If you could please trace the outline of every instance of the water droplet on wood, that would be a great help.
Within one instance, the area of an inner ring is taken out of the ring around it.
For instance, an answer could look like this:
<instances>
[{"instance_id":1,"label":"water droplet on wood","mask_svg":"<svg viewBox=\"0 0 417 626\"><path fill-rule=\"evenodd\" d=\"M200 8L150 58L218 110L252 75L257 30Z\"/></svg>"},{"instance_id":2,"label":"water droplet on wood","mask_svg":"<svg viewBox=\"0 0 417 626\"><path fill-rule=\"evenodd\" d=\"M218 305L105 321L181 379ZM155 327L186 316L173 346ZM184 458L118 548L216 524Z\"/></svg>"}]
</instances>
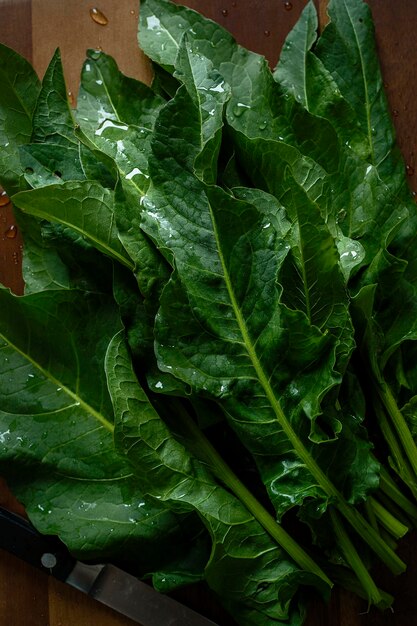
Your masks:
<instances>
[{"instance_id":1,"label":"water droplet on wood","mask_svg":"<svg viewBox=\"0 0 417 626\"><path fill-rule=\"evenodd\" d=\"M10 199L6 192L4 190L0 192L0 206L4 206L10 203Z\"/></svg>"},{"instance_id":2,"label":"water droplet on wood","mask_svg":"<svg viewBox=\"0 0 417 626\"><path fill-rule=\"evenodd\" d=\"M130 14L133 15L135 15L135 10L131 9L133 10L130 10Z\"/></svg>"},{"instance_id":3,"label":"water droplet on wood","mask_svg":"<svg viewBox=\"0 0 417 626\"><path fill-rule=\"evenodd\" d=\"M406 171L409 176L415 175L414 174L414 169L411 165L407 164L406 167Z\"/></svg>"},{"instance_id":4,"label":"water droplet on wood","mask_svg":"<svg viewBox=\"0 0 417 626\"><path fill-rule=\"evenodd\" d=\"M271 36L269 35L271 34L269 30L264 30L264 35L267 37Z\"/></svg>"},{"instance_id":5,"label":"water droplet on wood","mask_svg":"<svg viewBox=\"0 0 417 626\"><path fill-rule=\"evenodd\" d=\"M399 113L400 112L396 109L393 110L393 115L394 117L398 117Z\"/></svg>"},{"instance_id":6,"label":"water droplet on wood","mask_svg":"<svg viewBox=\"0 0 417 626\"><path fill-rule=\"evenodd\" d=\"M103 26L108 24L108 19L100 10L96 8L92 8L91 10L90 8L90 15L93 21L98 24Z\"/></svg>"},{"instance_id":7,"label":"water droplet on wood","mask_svg":"<svg viewBox=\"0 0 417 626\"><path fill-rule=\"evenodd\" d=\"M71 90L68 90L67 95L68 101L71 107L75 106L75 99L74 95Z\"/></svg>"},{"instance_id":8,"label":"water droplet on wood","mask_svg":"<svg viewBox=\"0 0 417 626\"><path fill-rule=\"evenodd\" d=\"M227 17L228 13L228 10L227 9L223 9L222 11L222 15L225 17Z\"/></svg>"},{"instance_id":9,"label":"water droplet on wood","mask_svg":"<svg viewBox=\"0 0 417 626\"><path fill-rule=\"evenodd\" d=\"M11 225L5 232L5 234L6 238L11 239L12 239L16 238L17 234L17 228L15 225Z\"/></svg>"},{"instance_id":10,"label":"water droplet on wood","mask_svg":"<svg viewBox=\"0 0 417 626\"><path fill-rule=\"evenodd\" d=\"M292 3L288 1L284 2L284 9L287 11L291 11L293 7Z\"/></svg>"}]
</instances>

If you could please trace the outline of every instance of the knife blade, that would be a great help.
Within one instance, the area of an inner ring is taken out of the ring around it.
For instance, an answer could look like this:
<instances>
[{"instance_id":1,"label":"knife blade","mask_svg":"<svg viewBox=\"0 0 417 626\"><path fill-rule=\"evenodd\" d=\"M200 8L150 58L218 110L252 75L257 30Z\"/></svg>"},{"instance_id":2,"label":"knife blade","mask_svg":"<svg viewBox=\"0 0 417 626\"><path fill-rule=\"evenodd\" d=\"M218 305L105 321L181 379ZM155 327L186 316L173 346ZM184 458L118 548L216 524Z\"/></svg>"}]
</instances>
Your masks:
<instances>
[{"instance_id":1,"label":"knife blade","mask_svg":"<svg viewBox=\"0 0 417 626\"><path fill-rule=\"evenodd\" d=\"M129 573L111 564L89 564L75 559L59 539L40 534L29 522L20 516L0 507L0 547L60 580L79 590L118 612L144 626L218 626L217 624L177 601L156 591L148 585Z\"/></svg>"}]
</instances>

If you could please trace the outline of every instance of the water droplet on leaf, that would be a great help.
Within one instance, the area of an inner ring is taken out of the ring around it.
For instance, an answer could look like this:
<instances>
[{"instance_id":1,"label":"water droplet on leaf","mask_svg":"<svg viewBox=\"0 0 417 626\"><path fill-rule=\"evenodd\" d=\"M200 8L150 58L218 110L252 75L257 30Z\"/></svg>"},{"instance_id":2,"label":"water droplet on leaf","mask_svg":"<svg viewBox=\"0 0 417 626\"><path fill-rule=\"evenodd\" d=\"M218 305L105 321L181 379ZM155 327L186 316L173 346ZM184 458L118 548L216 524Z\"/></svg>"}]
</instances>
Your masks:
<instances>
[{"instance_id":1,"label":"water droplet on leaf","mask_svg":"<svg viewBox=\"0 0 417 626\"><path fill-rule=\"evenodd\" d=\"M233 108L233 115L236 117L240 117L245 109L249 109L250 107L246 104L241 103L243 102L238 102Z\"/></svg>"},{"instance_id":2,"label":"water droplet on leaf","mask_svg":"<svg viewBox=\"0 0 417 626\"><path fill-rule=\"evenodd\" d=\"M126 131L128 130L128 126L124 124L108 119L105 119L104 121L99 128L95 131L95 135L100 136L101 136L103 132L107 129L116 129L120 131Z\"/></svg>"},{"instance_id":3,"label":"water droplet on leaf","mask_svg":"<svg viewBox=\"0 0 417 626\"><path fill-rule=\"evenodd\" d=\"M337 223L341 223L346 217L347 213L346 210L343 209L339 211L337 215L337 220L336 218Z\"/></svg>"},{"instance_id":4,"label":"water droplet on leaf","mask_svg":"<svg viewBox=\"0 0 417 626\"><path fill-rule=\"evenodd\" d=\"M260 122L259 127L260 130L265 130L267 126L267 122L266 120L262 120L264 121Z\"/></svg>"},{"instance_id":5,"label":"water droplet on leaf","mask_svg":"<svg viewBox=\"0 0 417 626\"><path fill-rule=\"evenodd\" d=\"M98 24L103 26L108 24L108 19L100 10L96 8L92 8L91 10L90 8L90 15L93 21Z\"/></svg>"}]
</instances>

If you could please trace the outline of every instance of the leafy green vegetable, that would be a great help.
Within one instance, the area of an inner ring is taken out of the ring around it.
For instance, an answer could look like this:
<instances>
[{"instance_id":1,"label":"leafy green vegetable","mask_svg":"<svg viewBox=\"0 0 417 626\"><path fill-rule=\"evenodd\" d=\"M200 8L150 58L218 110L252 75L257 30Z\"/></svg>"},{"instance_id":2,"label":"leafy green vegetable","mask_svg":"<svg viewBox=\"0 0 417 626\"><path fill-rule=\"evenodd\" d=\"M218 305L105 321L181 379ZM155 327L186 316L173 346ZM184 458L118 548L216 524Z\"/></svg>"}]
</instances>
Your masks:
<instances>
[{"instance_id":1,"label":"leafy green vegetable","mask_svg":"<svg viewBox=\"0 0 417 626\"><path fill-rule=\"evenodd\" d=\"M3 86L0 107L0 160L2 173L1 178L8 190L12 193L20 187L23 174L19 158L19 146L30 141L32 129L32 117L35 108L40 87L38 78L28 62L12 50L0 44L0 53L2 60L0 75L1 82Z\"/></svg>"},{"instance_id":2,"label":"leafy green vegetable","mask_svg":"<svg viewBox=\"0 0 417 626\"><path fill-rule=\"evenodd\" d=\"M103 556L137 560L137 553L143 550L147 557L138 567L145 574L152 563L158 568L167 567L184 549L183 520L159 502L145 496L139 482L129 467L114 450L112 433L114 429L112 411L104 374L104 358L109 340L120 324L117 309L109 298L70 290L48 291L19 298L2 289L0 297L3 312L0 334L1 342L2 394L1 429L1 471L7 474L10 484L17 496L22 498L33 521L44 533L58 533L73 551L84 558ZM12 459L13 473L9 475L7 468ZM58 353L55 348L58 341L61 347Z\"/></svg>"},{"instance_id":3,"label":"leafy green vegetable","mask_svg":"<svg viewBox=\"0 0 417 626\"><path fill-rule=\"evenodd\" d=\"M226 30L196 12L166 0L142 0L139 43L156 65L152 87L121 74L113 58L98 50L87 51L76 111L69 107L59 50L55 54L40 87L29 65L8 48L0 47L3 80L12 86L0 96L0 134L7 150L0 158L0 181L12 195L25 240L24 268L25 296L0 291L0 468L40 531L58 534L81 557L123 560L162 591L203 578L241 626L302 625L306 613L305 587L315 588L326 598L335 582L384 609L393 598L377 587L369 570L382 562L398 575L406 566L396 553L396 541L417 523L417 483L416 256L417 211L410 197L382 86L369 7L360 0L330 1L328 26L318 36L315 6L310 1L286 41L274 72L264 58L239 46Z\"/></svg>"}]
</instances>

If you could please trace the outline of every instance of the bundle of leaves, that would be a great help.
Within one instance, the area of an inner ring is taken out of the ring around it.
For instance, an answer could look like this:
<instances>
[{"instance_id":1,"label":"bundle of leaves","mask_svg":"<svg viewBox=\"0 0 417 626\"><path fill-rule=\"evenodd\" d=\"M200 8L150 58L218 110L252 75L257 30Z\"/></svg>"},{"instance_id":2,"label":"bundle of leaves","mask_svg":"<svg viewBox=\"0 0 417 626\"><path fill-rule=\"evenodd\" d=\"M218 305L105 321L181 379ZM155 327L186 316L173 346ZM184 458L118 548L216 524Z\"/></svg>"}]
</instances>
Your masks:
<instances>
[{"instance_id":1,"label":"bundle of leaves","mask_svg":"<svg viewBox=\"0 0 417 626\"><path fill-rule=\"evenodd\" d=\"M24 296L0 290L0 469L40 532L59 535L77 557L122 560L162 592L203 578L241 626L303 623L307 586L327 596L333 583L342 584L383 609L393 600L372 581L370 566L383 563L396 575L406 568L395 550L397 541L417 521L416 371L417 303L417 210L408 190L404 165L397 148L382 86L369 7L360 0L333 0L328 7L330 22L318 38L316 9L311 1L287 39L274 73L262 57L239 46L224 29L193 11L164 0L141 1L140 45L155 64L151 88L121 74L114 60L101 51L90 51L83 68L77 110L69 108L59 52L54 56L41 85L27 61L3 45L0 49L3 90L0 94L0 181L13 200L24 239Z\"/></svg>"}]
</instances>

